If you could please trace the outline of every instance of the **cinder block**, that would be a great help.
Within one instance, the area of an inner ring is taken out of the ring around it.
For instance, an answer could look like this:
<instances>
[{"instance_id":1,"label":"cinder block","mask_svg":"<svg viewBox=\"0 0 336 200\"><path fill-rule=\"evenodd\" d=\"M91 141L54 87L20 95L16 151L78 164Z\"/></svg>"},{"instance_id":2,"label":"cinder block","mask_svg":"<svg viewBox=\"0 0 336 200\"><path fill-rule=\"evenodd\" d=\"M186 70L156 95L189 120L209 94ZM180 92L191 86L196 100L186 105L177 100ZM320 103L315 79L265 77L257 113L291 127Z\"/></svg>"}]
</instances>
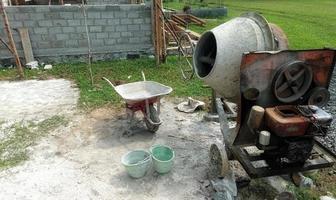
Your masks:
<instances>
[{"instance_id":1,"label":"cinder block","mask_svg":"<svg viewBox=\"0 0 336 200\"><path fill-rule=\"evenodd\" d=\"M23 26L28 27L32 27L37 26L37 22L35 21L33 21L27 20L23 22Z\"/></svg>"},{"instance_id":2,"label":"cinder block","mask_svg":"<svg viewBox=\"0 0 336 200\"><path fill-rule=\"evenodd\" d=\"M116 11L114 14L115 18L126 18L126 12L122 11Z\"/></svg>"},{"instance_id":3,"label":"cinder block","mask_svg":"<svg viewBox=\"0 0 336 200\"><path fill-rule=\"evenodd\" d=\"M109 37L108 33L104 32L105 33L96 33L96 38L99 39L105 39Z\"/></svg>"},{"instance_id":4,"label":"cinder block","mask_svg":"<svg viewBox=\"0 0 336 200\"><path fill-rule=\"evenodd\" d=\"M10 24L11 28L16 28L24 26L22 25L24 24L20 21L11 21ZM1 27L2 29L2 26Z\"/></svg>"},{"instance_id":5,"label":"cinder block","mask_svg":"<svg viewBox=\"0 0 336 200\"><path fill-rule=\"evenodd\" d=\"M63 33L62 28L63 27L51 27L53 28L48 28L48 30L50 34L54 34Z\"/></svg>"},{"instance_id":6,"label":"cinder block","mask_svg":"<svg viewBox=\"0 0 336 200\"><path fill-rule=\"evenodd\" d=\"M102 26L90 26L89 29L90 32L102 32Z\"/></svg>"},{"instance_id":7,"label":"cinder block","mask_svg":"<svg viewBox=\"0 0 336 200\"><path fill-rule=\"evenodd\" d=\"M35 43L38 45L36 45L38 48L45 49L52 47L51 46L49 41L40 41Z\"/></svg>"},{"instance_id":8,"label":"cinder block","mask_svg":"<svg viewBox=\"0 0 336 200\"><path fill-rule=\"evenodd\" d=\"M96 25L94 23L94 19L87 19L86 22L87 25L89 26ZM84 26L85 26L85 20L83 19L84 20L79 20L81 21L81 25Z\"/></svg>"},{"instance_id":9,"label":"cinder block","mask_svg":"<svg viewBox=\"0 0 336 200\"><path fill-rule=\"evenodd\" d=\"M105 26L104 28L104 32L114 32L115 31L115 27L113 26Z\"/></svg>"},{"instance_id":10,"label":"cinder block","mask_svg":"<svg viewBox=\"0 0 336 200\"><path fill-rule=\"evenodd\" d=\"M101 14L102 18L106 19L113 18L115 17L113 12L104 12L102 13Z\"/></svg>"},{"instance_id":11,"label":"cinder block","mask_svg":"<svg viewBox=\"0 0 336 200\"><path fill-rule=\"evenodd\" d=\"M41 27L49 27L53 26L53 25L52 21L48 20L44 20L42 21L38 21L38 25Z\"/></svg>"},{"instance_id":12,"label":"cinder block","mask_svg":"<svg viewBox=\"0 0 336 200\"><path fill-rule=\"evenodd\" d=\"M120 23L124 25L133 24L132 20L127 18L123 19L122 20L121 18Z\"/></svg>"},{"instance_id":13,"label":"cinder block","mask_svg":"<svg viewBox=\"0 0 336 200\"><path fill-rule=\"evenodd\" d=\"M116 39L108 39L104 40L105 45L115 45L116 43Z\"/></svg>"},{"instance_id":14,"label":"cinder block","mask_svg":"<svg viewBox=\"0 0 336 200\"><path fill-rule=\"evenodd\" d=\"M43 13L47 13L51 10L49 10L49 6L36 6L32 7L22 7L23 8L26 10L28 9L26 8L34 8L31 10L37 13L42 12Z\"/></svg>"},{"instance_id":15,"label":"cinder block","mask_svg":"<svg viewBox=\"0 0 336 200\"><path fill-rule=\"evenodd\" d=\"M129 42L132 43L141 43L140 39L137 37L133 38L129 38Z\"/></svg>"},{"instance_id":16,"label":"cinder block","mask_svg":"<svg viewBox=\"0 0 336 200\"><path fill-rule=\"evenodd\" d=\"M84 19L84 16L82 12L75 12L74 14L73 12L74 19Z\"/></svg>"},{"instance_id":17,"label":"cinder block","mask_svg":"<svg viewBox=\"0 0 336 200\"><path fill-rule=\"evenodd\" d=\"M44 13L29 13L29 17L30 19L39 20L45 20L45 16Z\"/></svg>"},{"instance_id":18,"label":"cinder block","mask_svg":"<svg viewBox=\"0 0 336 200\"><path fill-rule=\"evenodd\" d=\"M129 39L127 38L121 37L123 38L118 38L117 40L117 44L128 44L129 43Z\"/></svg>"},{"instance_id":19,"label":"cinder block","mask_svg":"<svg viewBox=\"0 0 336 200\"><path fill-rule=\"evenodd\" d=\"M79 33L85 33L86 31L86 27L82 26L78 27L76 27L76 32Z\"/></svg>"},{"instance_id":20,"label":"cinder block","mask_svg":"<svg viewBox=\"0 0 336 200\"><path fill-rule=\"evenodd\" d=\"M124 37L132 37L132 33L130 32L121 32L121 36Z\"/></svg>"},{"instance_id":21,"label":"cinder block","mask_svg":"<svg viewBox=\"0 0 336 200\"><path fill-rule=\"evenodd\" d=\"M69 26L80 26L81 25L81 21L79 20L67 20Z\"/></svg>"},{"instance_id":22,"label":"cinder block","mask_svg":"<svg viewBox=\"0 0 336 200\"><path fill-rule=\"evenodd\" d=\"M74 16L73 12L60 12L60 19L73 19L74 17Z\"/></svg>"},{"instance_id":23,"label":"cinder block","mask_svg":"<svg viewBox=\"0 0 336 200\"><path fill-rule=\"evenodd\" d=\"M150 24L142 24L141 26L140 24L140 29L146 31L151 31L152 28Z\"/></svg>"},{"instance_id":24,"label":"cinder block","mask_svg":"<svg viewBox=\"0 0 336 200\"><path fill-rule=\"evenodd\" d=\"M120 26L116 26L115 28L117 32L122 32L127 31L127 25L118 25Z\"/></svg>"},{"instance_id":25,"label":"cinder block","mask_svg":"<svg viewBox=\"0 0 336 200\"><path fill-rule=\"evenodd\" d=\"M100 39L95 39L91 40L91 45L94 47L100 47L104 45L104 40Z\"/></svg>"},{"instance_id":26,"label":"cinder block","mask_svg":"<svg viewBox=\"0 0 336 200\"><path fill-rule=\"evenodd\" d=\"M64 48L65 46L65 41L57 40L52 41L50 43L52 48Z\"/></svg>"},{"instance_id":27,"label":"cinder block","mask_svg":"<svg viewBox=\"0 0 336 200\"><path fill-rule=\"evenodd\" d=\"M127 27L128 31L136 31L140 30L140 26L138 25L128 25Z\"/></svg>"},{"instance_id":28,"label":"cinder block","mask_svg":"<svg viewBox=\"0 0 336 200\"><path fill-rule=\"evenodd\" d=\"M73 47L74 48L79 47L79 44L77 40L68 40L66 41L65 42L65 46L69 48L70 46L70 48Z\"/></svg>"},{"instance_id":29,"label":"cinder block","mask_svg":"<svg viewBox=\"0 0 336 200\"><path fill-rule=\"evenodd\" d=\"M69 38L69 34L56 34L56 40L68 40Z\"/></svg>"},{"instance_id":30,"label":"cinder block","mask_svg":"<svg viewBox=\"0 0 336 200\"><path fill-rule=\"evenodd\" d=\"M133 19L133 24L144 24L144 20L140 18L138 19Z\"/></svg>"},{"instance_id":31,"label":"cinder block","mask_svg":"<svg viewBox=\"0 0 336 200\"><path fill-rule=\"evenodd\" d=\"M68 26L68 24L66 20L53 20L53 25L56 26Z\"/></svg>"},{"instance_id":32,"label":"cinder block","mask_svg":"<svg viewBox=\"0 0 336 200\"><path fill-rule=\"evenodd\" d=\"M29 20L30 18L28 13L16 13L15 16L15 20L21 20L21 21L25 20Z\"/></svg>"},{"instance_id":33,"label":"cinder block","mask_svg":"<svg viewBox=\"0 0 336 200\"><path fill-rule=\"evenodd\" d=\"M146 24L151 24L151 18L146 17L144 20Z\"/></svg>"},{"instance_id":34,"label":"cinder block","mask_svg":"<svg viewBox=\"0 0 336 200\"><path fill-rule=\"evenodd\" d=\"M91 12L87 13L87 18L92 19L100 19L101 17L101 16L100 12Z\"/></svg>"},{"instance_id":35,"label":"cinder block","mask_svg":"<svg viewBox=\"0 0 336 200\"><path fill-rule=\"evenodd\" d=\"M78 39L76 40L81 39L86 39L87 38L86 33L71 33L69 34L70 36L71 41L73 39Z\"/></svg>"},{"instance_id":36,"label":"cinder block","mask_svg":"<svg viewBox=\"0 0 336 200\"><path fill-rule=\"evenodd\" d=\"M73 27L62 27L63 34L64 33L74 33L75 32L75 28Z\"/></svg>"},{"instance_id":37,"label":"cinder block","mask_svg":"<svg viewBox=\"0 0 336 200\"><path fill-rule=\"evenodd\" d=\"M46 28L34 28L34 33L37 34L48 34L48 29Z\"/></svg>"},{"instance_id":38,"label":"cinder block","mask_svg":"<svg viewBox=\"0 0 336 200\"><path fill-rule=\"evenodd\" d=\"M48 13L44 13L44 19L49 20L61 19L60 18L60 13L54 12L46 12Z\"/></svg>"},{"instance_id":39,"label":"cinder block","mask_svg":"<svg viewBox=\"0 0 336 200\"><path fill-rule=\"evenodd\" d=\"M94 25L106 25L107 24L107 20L105 19L95 19L94 21Z\"/></svg>"},{"instance_id":40,"label":"cinder block","mask_svg":"<svg viewBox=\"0 0 336 200\"><path fill-rule=\"evenodd\" d=\"M139 18L139 13L137 12L129 12L128 14L128 18Z\"/></svg>"},{"instance_id":41,"label":"cinder block","mask_svg":"<svg viewBox=\"0 0 336 200\"><path fill-rule=\"evenodd\" d=\"M108 19L107 22L108 25L119 25L120 23L120 19Z\"/></svg>"},{"instance_id":42,"label":"cinder block","mask_svg":"<svg viewBox=\"0 0 336 200\"><path fill-rule=\"evenodd\" d=\"M88 40L86 39L80 39L82 40L78 40L78 46L81 47L88 47Z\"/></svg>"},{"instance_id":43,"label":"cinder block","mask_svg":"<svg viewBox=\"0 0 336 200\"><path fill-rule=\"evenodd\" d=\"M111 32L113 33L109 33L109 38L120 38L121 35L120 32Z\"/></svg>"}]
</instances>

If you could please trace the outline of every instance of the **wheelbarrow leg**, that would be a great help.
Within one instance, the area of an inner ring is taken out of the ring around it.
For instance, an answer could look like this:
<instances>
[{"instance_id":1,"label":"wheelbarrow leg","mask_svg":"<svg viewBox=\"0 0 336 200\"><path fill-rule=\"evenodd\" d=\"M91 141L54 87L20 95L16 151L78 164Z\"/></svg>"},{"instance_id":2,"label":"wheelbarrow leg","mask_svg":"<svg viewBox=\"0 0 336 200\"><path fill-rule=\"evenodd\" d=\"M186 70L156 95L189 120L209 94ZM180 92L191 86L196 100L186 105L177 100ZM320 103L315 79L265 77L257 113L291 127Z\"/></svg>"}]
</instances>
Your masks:
<instances>
[{"instance_id":1,"label":"wheelbarrow leg","mask_svg":"<svg viewBox=\"0 0 336 200\"><path fill-rule=\"evenodd\" d=\"M133 134L132 129L134 125L135 117L135 112L132 110L128 108L126 108L127 120L125 130L126 131L122 134L128 136L134 135Z\"/></svg>"}]
</instances>

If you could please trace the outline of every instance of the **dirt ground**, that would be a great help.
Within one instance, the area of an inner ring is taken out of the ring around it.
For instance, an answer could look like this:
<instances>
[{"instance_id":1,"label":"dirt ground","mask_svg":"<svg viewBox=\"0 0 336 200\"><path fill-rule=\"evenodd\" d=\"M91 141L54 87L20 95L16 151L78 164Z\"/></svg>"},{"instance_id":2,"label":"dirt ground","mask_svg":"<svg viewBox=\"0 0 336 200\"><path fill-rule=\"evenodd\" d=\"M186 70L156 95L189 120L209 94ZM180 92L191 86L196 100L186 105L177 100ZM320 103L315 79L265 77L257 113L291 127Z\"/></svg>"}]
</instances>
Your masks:
<instances>
[{"instance_id":1,"label":"dirt ground","mask_svg":"<svg viewBox=\"0 0 336 200\"><path fill-rule=\"evenodd\" d=\"M0 141L6 140L13 133L4 131L6 127L19 122L29 123L35 121L39 122L55 116L62 116L62 120L68 122L50 130L47 135L36 140L33 146L28 146L28 159L16 166L0 170L0 200L71 199L100 199L126 200L131 199L147 200L156 199L160 200L171 199L210 199L214 192L208 187L210 183L208 179L209 165L209 146L215 142L221 142L222 136L218 123L203 121L204 112L200 111L192 114L179 113L175 108L182 99L167 98L163 99L161 118L163 123L156 134L149 133L140 119L142 115L138 115L137 131L130 137L123 135L127 121L125 111L120 108L100 108L89 112L85 112L77 108L79 92L75 85L70 81L60 79L56 80L11 82L0 82ZM176 154L174 166L171 172L164 175L158 175L152 168L144 178L133 179L128 176L120 161L122 156L129 151L137 149L148 149L155 144L165 144L171 146ZM288 183L278 176L272 178L253 180L249 186L239 190L238 199L245 200L274 199L277 193L287 190L286 186ZM0 162L3 157L4 153L0 143ZM44 126L42 130L48 130Z\"/></svg>"},{"instance_id":2,"label":"dirt ground","mask_svg":"<svg viewBox=\"0 0 336 200\"><path fill-rule=\"evenodd\" d=\"M0 172L0 182L1 188L0 199L149 199L203 199L209 194L205 194L200 190L201 182L207 178L208 158L208 149L211 143L221 136L218 123L202 121L203 113L185 114L174 110L175 103L171 101L163 101L161 118L164 122L156 134L148 133L143 124L138 123L139 131L130 137L123 136L125 121L124 110L116 110L109 108L102 108L87 114L71 108L76 101L67 101L62 105L50 103L45 111L49 114L27 110L24 115L17 115L13 113L7 120L13 120L12 115L24 119L44 118L51 115L64 114L69 121L68 126L61 126L40 141L30 149L30 159L18 166ZM165 144L171 146L176 154L175 164L171 172L165 175L159 175L151 169L143 179L133 179L128 176L120 162L121 156L131 150L138 149L149 149L152 144ZM63 91L67 92L72 91L74 100L78 97L77 90L73 88L68 81L63 80L63 90L49 90L49 94L39 92L44 85L56 84L54 79L53 82L44 81L42 85L31 82L26 84L32 87L26 87L36 98L29 98L29 105L37 105L36 110L45 108L38 102L61 93ZM23 102L27 96L18 91L17 93ZM58 112L62 108L67 108L67 112ZM11 105L11 110L20 103Z\"/></svg>"}]
</instances>

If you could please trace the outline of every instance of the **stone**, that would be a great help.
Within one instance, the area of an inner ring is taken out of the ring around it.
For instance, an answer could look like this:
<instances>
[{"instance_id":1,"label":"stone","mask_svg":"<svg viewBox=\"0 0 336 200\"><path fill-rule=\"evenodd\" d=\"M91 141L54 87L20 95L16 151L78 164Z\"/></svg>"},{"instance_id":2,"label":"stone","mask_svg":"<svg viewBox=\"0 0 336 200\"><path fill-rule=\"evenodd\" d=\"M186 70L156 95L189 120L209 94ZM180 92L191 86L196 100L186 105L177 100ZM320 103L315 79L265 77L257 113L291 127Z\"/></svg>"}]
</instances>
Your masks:
<instances>
[{"instance_id":1,"label":"stone","mask_svg":"<svg viewBox=\"0 0 336 200\"><path fill-rule=\"evenodd\" d=\"M52 69L53 66L50 64L48 64L43 67L45 68L43 69L48 70Z\"/></svg>"}]
</instances>

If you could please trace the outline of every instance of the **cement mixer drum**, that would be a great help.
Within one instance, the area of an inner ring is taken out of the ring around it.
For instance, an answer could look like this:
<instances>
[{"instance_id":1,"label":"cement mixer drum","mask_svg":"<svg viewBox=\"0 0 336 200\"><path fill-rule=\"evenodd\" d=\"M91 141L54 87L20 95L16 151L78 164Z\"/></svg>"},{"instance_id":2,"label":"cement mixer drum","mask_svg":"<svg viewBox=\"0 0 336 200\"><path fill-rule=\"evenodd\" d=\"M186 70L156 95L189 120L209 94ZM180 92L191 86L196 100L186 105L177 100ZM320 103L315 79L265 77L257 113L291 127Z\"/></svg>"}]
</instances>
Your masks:
<instances>
[{"instance_id":1,"label":"cement mixer drum","mask_svg":"<svg viewBox=\"0 0 336 200\"><path fill-rule=\"evenodd\" d=\"M241 59L244 52L259 51L267 51L278 50L281 45L282 49L284 45L279 43L272 31L271 27L264 17L256 13L246 13L239 17L233 19L216 27L213 29L204 33L201 37L197 44L193 58L194 66L197 76L216 91L216 93L229 100L235 102L239 95L239 79ZM281 43L284 40L280 40Z\"/></svg>"}]
</instances>

